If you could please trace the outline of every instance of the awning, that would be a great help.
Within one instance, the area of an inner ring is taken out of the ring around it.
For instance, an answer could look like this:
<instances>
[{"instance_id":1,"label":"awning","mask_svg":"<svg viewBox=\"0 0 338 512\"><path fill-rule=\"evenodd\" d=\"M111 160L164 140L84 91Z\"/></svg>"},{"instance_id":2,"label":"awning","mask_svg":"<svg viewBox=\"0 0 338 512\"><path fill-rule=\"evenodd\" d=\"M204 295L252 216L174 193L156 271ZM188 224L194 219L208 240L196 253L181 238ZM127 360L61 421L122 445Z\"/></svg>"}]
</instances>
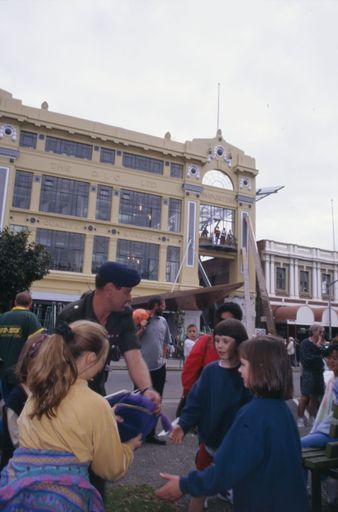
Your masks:
<instances>
[{"instance_id":1,"label":"awning","mask_svg":"<svg viewBox=\"0 0 338 512\"><path fill-rule=\"evenodd\" d=\"M299 305L295 306L272 306L274 319L276 324L281 323L291 324L298 325L311 325L315 323L314 312L309 306L305 305Z\"/></svg>"},{"instance_id":2,"label":"awning","mask_svg":"<svg viewBox=\"0 0 338 512\"><path fill-rule=\"evenodd\" d=\"M316 322L320 323L324 326L329 326L329 309L321 307L314 308L307 305L294 305L292 306L272 306L275 323L284 323L292 325L306 325L310 326ZM331 307L331 327L338 327L338 311Z\"/></svg>"},{"instance_id":3,"label":"awning","mask_svg":"<svg viewBox=\"0 0 338 512\"><path fill-rule=\"evenodd\" d=\"M132 299L132 306L140 308L145 307L149 300L154 297L159 296L165 300L166 304L166 309L169 311L175 311L179 309L184 310L202 310L208 308L214 303L220 302L232 292L237 289L243 286L243 282L237 282L239 283L225 284L221 284L204 288L201 287L188 290L172 292L173 293L155 294L144 296L136 297Z\"/></svg>"}]
</instances>

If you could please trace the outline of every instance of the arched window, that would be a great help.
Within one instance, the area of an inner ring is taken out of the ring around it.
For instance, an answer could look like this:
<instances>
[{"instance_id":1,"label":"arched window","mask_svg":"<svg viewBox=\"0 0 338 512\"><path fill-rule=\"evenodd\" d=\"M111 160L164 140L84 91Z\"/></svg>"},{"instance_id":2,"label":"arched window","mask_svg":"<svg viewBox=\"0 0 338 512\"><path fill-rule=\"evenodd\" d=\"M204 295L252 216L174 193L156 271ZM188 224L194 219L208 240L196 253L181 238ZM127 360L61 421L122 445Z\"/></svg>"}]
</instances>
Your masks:
<instances>
[{"instance_id":1,"label":"arched window","mask_svg":"<svg viewBox=\"0 0 338 512\"><path fill-rule=\"evenodd\" d=\"M218 188L229 190L233 190L233 186L232 182L228 176L224 173L220 171L216 170L209 170L204 176L202 182L205 185L212 186Z\"/></svg>"}]
</instances>

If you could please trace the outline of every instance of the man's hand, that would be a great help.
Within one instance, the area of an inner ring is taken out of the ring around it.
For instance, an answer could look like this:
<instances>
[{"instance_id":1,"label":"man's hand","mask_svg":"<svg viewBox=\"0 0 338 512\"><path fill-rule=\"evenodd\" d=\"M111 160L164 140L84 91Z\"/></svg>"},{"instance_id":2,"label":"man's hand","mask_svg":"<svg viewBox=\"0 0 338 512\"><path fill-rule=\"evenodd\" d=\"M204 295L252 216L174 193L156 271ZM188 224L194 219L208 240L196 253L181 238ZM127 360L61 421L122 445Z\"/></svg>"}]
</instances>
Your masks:
<instances>
[{"instance_id":1,"label":"man's hand","mask_svg":"<svg viewBox=\"0 0 338 512\"><path fill-rule=\"evenodd\" d=\"M184 433L183 430L180 425L179 426L178 424L174 426L172 431L169 436L169 437L173 442L174 444L178 444L182 443L184 437Z\"/></svg>"},{"instance_id":2,"label":"man's hand","mask_svg":"<svg viewBox=\"0 0 338 512\"><path fill-rule=\"evenodd\" d=\"M165 473L160 473L160 476L164 479L168 480L168 482L160 488L155 491L156 496L157 496L161 499L168 501L175 501L181 497L182 495L179 484L179 476Z\"/></svg>"},{"instance_id":3,"label":"man's hand","mask_svg":"<svg viewBox=\"0 0 338 512\"><path fill-rule=\"evenodd\" d=\"M137 436L133 438L126 442L133 450L134 451L138 448L140 448L142 444L142 434L138 434Z\"/></svg>"},{"instance_id":4,"label":"man's hand","mask_svg":"<svg viewBox=\"0 0 338 512\"><path fill-rule=\"evenodd\" d=\"M142 394L146 397L155 403L156 407L154 411L156 415L157 414L160 414L161 408L161 395L151 388L149 388Z\"/></svg>"}]
</instances>

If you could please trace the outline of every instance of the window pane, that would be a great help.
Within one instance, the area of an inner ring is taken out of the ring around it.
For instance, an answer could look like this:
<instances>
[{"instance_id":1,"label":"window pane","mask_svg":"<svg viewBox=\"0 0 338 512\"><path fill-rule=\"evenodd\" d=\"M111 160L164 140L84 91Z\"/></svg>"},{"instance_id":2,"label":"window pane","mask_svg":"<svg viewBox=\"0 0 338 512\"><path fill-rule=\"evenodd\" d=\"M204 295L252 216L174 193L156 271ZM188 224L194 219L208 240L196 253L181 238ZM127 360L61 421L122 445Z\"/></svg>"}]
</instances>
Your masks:
<instances>
[{"instance_id":1,"label":"window pane","mask_svg":"<svg viewBox=\"0 0 338 512\"><path fill-rule=\"evenodd\" d=\"M10 224L9 229L10 227L10 231L12 234L16 234L22 232L28 232L28 227L14 224Z\"/></svg>"},{"instance_id":2,"label":"window pane","mask_svg":"<svg viewBox=\"0 0 338 512\"><path fill-rule=\"evenodd\" d=\"M154 280L158 280L159 250L159 246L156 244L151 244L126 240L118 240L117 247L117 262L124 263L138 271L141 275L142 279Z\"/></svg>"},{"instance_id":3,"label":"window pane","mask_svg":"<svg viewBox=\"0 0 338 512\"><path fill-rule=\"evenodd\" d=\"M115 160L115 150L106 148L101 148L100 153L100 162L114 164Z\"/></svg>"},{"instance_id":4,"label":"window pane","mask_svg":"<svg viewBox=\"0 0 338 512\"><path fill-rule=\"evenodd\" d=\"M32 132L22 131L20 133L20 143L19 141L20 146L25 147L36 149L37 139L37 134Z\"/></svg>"},{"instance_id":5,"label":"window pane","mask_svg":"<svg viewBox=\"0 0 338 512\"><path fill-rule=\"evenodd\" d=\"M168 246L167 249L166 273L166 281L171 282L175 282L178 272L180 264L180 247Z\"/></svg>"},{"instance_id":6,"label":"window pane","mask_svg":"<svg viewBox=\"0 0 338 512\"><path fill-rule=\"evenodd\" d=\"M300 274L300 293L309 293L309 272L307 271L302 271L301 269Z\"/></svg>"},{"instance_id":7,"label":"window pane","mask_svg":"<svg viewBox=\"0 0 338 512\"><path fill-rule=\"evenodd\" d=\"M159 174L163 175L163 161L156 159L128 153L123 153L123 166L126 167L152 173Z\"/></svg>"},{"instance_id":8,"label":"window pane","mask_svg":"<svg viewBox=\"0 0 338 512\"><path fill-rule=\"evenodd\" d=\"M83 272L83 259L84 251L85 235L81 234L37 228L36 243L42 244L52 257L51 269L56 270L79 272Z\"/></svg>"},{"instance_id":9,"label":"window pane","mask_svg":"<svg viewBox=\"0 0 338 512\"><path fill-rule=\"evenodd\" d=\"M286 270L285 268L277 267L276 270L276 288L277 290L286 291Z\"/></svg>"},{"instance_id":10,"label":"window pane","mask_svg":"<svg viewBox=\"0 0 338 512\"><path fill-rule=\"evenodd\" d=\"M171 177L182 178L183 174L183 165L181 164L174 163L170 163L170 175Z\"/></svg>"},{"instance_id":11,"label":"window pane","mask_svg":"<svg viewBox=\"0 0 338 512\"><path fill-rule=\"evenodd\" d=\"M68 156L72 156L85 159L91 160L92 156L93 146L86 144L58 138L46 136L45 151L49 151L60 154L64 154Z\"/></svg>"},{"instance_id":12,"label":"window pane","mask_svg":"<svg viewBox=\"0 0 338 512\"><path fill-rule=\"evenodd\" d=\"M92 270L91 268L92 273L96 274L100 266L108 260L109 237L98 236L94 236L93 248L92 263Z\"/></svg>"},{"instance_id":13,"label":"window pane","mask_svg":"<svg viewBox=\"0 0 338 512\"><path fill-rule=\"evenodd\" d=\"M98 185L97 189L96 212L96 220L111 220L112 195L112 188L107 186Z\"/></svg>"},{"instance_id":14,"label":"window pane","mask_svg":"<svg viewBox=\"0 0 338 512\"><path fill-rule=\"evenodd\" d=\"M161 210L161 197L149 194L142 193L126 190L121 190L119 212L119 222L125 224L129 224L133 225L158 229L160 228Z\"/></svg>"},{"instance_id":15,"label":"window pane","mask_svg":"<svg viewBox=\"0 0 338 512\"><path fill-rule=\"evenodd\" d=\"M221 240L226 244L235 242L234 234L235 220L235 214L234 210L203 204L200 207L200 236L212 238L213 243L217 244L222 243Z\"/></svg>"},{"instance_id":16,"label":"window pane","mask_svg":"<svg viewBox=\"0 0 338 512\"><path fill-rule=\"evenodd\" d=\"M41 188L40 201L40 211L55 213L59 213L65 215L70 215L80 217L87 217L88 207L89 184L84 182L51 176L43 176Z\"/></svg>"},{"instance_id":17,"label":"window pane","mask_svg":"<svg viewBox=\"0 0 338 512\"><path fill-rule=\"evenodd\" d=\"M169 198L168 222L168 230L174 232L179 232L181 228L181 212L182 204L181 200L176 199L172 198Z\"/></svg>"},{"instance_id":18,"label":"window pane","mask_svg":"<svg viewBox=\"0 0 338 512\"><path fill-rule=\"evenodd\" d=\"M16 173L14 186L13 201L12 207L20 208L29 209L30 205L32 185L33 173L18 170Z\"/></svg>"}]
</instances>

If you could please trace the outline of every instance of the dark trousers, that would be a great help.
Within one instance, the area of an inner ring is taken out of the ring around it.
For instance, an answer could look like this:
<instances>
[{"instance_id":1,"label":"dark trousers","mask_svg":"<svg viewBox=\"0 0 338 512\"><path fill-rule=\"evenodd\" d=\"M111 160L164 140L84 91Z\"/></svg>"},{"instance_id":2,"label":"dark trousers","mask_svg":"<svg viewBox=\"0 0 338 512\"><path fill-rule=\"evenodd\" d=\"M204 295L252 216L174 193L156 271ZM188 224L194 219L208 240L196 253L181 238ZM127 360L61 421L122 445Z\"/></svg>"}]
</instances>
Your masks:
<instances>
[{"instance_id":1,"label":"dark trousers","mask_svg":"<svg viewBox=\"0 0 338 512\"><path fill-rule=\"evenodd\" d=\"M163 364L161 367L155 370L151 370L150 373L151 380L153 389L158 392L161 396L162 397L165 384L166 380L166 364ZM155 427L150 433L148 437L151 437L155 435Z\"/></svg>"}]
</instances>

